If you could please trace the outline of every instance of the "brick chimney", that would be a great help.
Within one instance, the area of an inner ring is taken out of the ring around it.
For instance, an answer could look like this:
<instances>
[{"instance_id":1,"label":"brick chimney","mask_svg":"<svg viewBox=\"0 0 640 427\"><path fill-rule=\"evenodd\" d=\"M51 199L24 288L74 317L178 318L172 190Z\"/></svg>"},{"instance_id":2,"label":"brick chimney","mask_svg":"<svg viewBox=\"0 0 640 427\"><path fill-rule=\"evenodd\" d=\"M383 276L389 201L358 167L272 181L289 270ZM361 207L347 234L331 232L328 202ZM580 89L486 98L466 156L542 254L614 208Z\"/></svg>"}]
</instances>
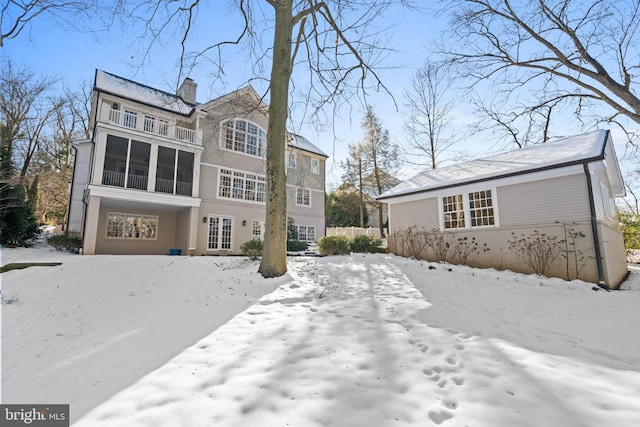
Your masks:
<instances>
[{"instance_id":1,"label":"brick chimney","mask_svg":"<svg viewBox=\"0 0 640 427\"><path fill-rule=\"evenodd\" d=\"M189 104L196 104L196 98L197 84L191 78L187 77L183 82L178 90L177 95L185 102Z\"/></svg>"}]
</instances>

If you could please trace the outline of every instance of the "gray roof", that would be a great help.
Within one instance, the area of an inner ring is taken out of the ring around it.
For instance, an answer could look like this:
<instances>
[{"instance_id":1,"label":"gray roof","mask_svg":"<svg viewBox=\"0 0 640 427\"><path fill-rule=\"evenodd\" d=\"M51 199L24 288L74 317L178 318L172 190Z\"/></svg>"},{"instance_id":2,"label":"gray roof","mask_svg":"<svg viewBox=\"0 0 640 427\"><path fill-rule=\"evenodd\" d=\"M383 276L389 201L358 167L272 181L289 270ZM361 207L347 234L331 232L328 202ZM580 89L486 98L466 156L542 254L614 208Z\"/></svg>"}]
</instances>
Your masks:
<instances>
[{"instance_id":1,"label":"gray roof","mask_svg":"<svg viewBox=\"0 0 640 427\"><path fill-rule=\"evenodd\" d=\"M302 150L320 155L326 158L330 157L304 137L293 133L289 133L291 140L289 141L289 145Z\"/></svg>"},{"instance_id":2,"label":"gray roof","mask_svg":"<svg viewBox=\"0 0 640 427\"><path fill-rule=\"evenodd\" d=\"M436 169L428 170L418 174L380 195L379 199L383 199L424 192L466 184L534 172L548 169L580 164L590 161L600 160L604 158L606 144L609 137L609 131L599 130L565 138L552 142L535 145L512 151Z\"/></svg>"},{"instance_id":3,"label":"gray roof","mask_svg":"<svg viewBox=\"0 0 640 427\"><path fill-rule=\"evenodd\" d=\"M188 104L176 95L153 88L101 70L96 70L95 83L94 89L107 93L155 107L183 115L190 115L193 111L196 105Z\"/></svg>"}]
</instances>

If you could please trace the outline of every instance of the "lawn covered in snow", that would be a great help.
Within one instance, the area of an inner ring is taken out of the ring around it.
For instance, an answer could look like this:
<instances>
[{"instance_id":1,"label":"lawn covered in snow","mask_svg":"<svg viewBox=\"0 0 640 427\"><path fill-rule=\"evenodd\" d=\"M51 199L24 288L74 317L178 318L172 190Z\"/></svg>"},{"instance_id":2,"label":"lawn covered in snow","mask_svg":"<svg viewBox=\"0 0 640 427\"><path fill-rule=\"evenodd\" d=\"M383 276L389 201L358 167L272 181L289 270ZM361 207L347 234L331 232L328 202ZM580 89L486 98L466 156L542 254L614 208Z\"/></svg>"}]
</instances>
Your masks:
<instances>
[{"instance_id":1,"label":"lawn covered in snow","mask_svg":"<svg viewBox=\"0 0 640 427\"><path fill-rule=\"evenodd\" d=\"M2 305L2 403L70 403L73 426L432 426L638 426L640 419L640 271L634 270L619 292L593 291L594 284L423 262L384 254L289 259L289 274L277 279L263 279L257 272L258 264L239 257L71 256L45 249L2 250L2 264L23 261L59 261L62 265L10 271L1 275L3 299L11 303Z\"/></svg>"}]
</instances>

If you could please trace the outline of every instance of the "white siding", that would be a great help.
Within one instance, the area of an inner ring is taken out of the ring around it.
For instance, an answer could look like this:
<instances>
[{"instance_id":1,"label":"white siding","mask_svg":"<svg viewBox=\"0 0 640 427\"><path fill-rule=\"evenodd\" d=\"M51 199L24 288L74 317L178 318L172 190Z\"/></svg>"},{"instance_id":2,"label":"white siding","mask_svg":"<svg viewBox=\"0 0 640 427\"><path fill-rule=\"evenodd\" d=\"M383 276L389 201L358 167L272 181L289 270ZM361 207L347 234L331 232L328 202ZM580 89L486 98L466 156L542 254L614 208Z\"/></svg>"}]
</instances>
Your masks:
<instances>
[{"instance_id":1,"label":"white siding","mask_svg":"<svg viewBox=\"0 0 640 427\"><path fill-rule=\"evenodd\" d=\"M590 220L590 211L586 180L584 173L500 187L497 188L498 196L500 223L504 227L525 225L550 224L557 222Z\"/></svg>"},{"instance_id":2,"label":"white siding","mask_svg":"<svg viewBox=\"0 0 640 427\"><path fill-rule=\"evenodd\" d=\"M389 205L390 217L390 232L396 232L415 226L428 230L439 228L438 205L437 197L432 197L426 199Z\"/></svg>"}]
</instances>

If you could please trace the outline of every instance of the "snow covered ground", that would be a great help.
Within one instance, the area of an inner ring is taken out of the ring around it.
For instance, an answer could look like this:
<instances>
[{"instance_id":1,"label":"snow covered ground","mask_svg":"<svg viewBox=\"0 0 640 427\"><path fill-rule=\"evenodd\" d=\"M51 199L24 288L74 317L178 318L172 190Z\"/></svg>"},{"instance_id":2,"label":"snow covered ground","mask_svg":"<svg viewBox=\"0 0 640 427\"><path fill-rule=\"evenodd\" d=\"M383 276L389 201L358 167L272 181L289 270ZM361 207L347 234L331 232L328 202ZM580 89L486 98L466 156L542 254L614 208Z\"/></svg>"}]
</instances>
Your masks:
<instances>
[{"instance_id":1,"label":"snow covered ground","mask_svg":"<svg viewBox=\"0 0 640 427\"><path fill-rule=\"evenodd\" d=\"M640 270L635 270L619 292L594 291L592 284L416 261L385 254L318 258L290 257L288 275L267 281L257 274L257 264L238 258L143 256L70 256L44 249L2 250L2 264L28 260L63 262L57 267L31 267L2 274L3 297L12 304L2 305L3 339L2 399L4 403L70 403L73 426L430 426L639 426L640 414Z\"/></svg>"}]
</instances>

